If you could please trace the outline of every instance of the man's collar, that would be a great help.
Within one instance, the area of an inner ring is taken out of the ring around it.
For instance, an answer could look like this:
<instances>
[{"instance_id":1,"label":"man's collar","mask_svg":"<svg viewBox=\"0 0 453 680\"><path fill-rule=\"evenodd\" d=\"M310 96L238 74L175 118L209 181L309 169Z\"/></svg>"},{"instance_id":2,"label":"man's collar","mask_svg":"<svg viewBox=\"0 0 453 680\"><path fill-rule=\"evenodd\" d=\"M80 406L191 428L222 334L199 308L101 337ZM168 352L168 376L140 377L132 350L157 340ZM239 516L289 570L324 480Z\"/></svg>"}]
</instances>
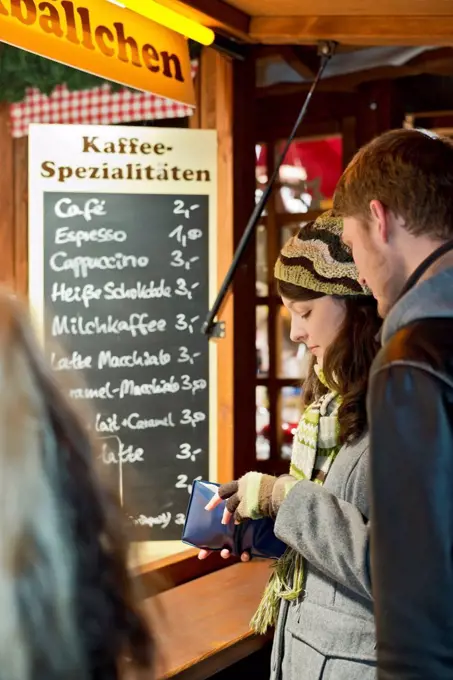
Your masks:
<instances>
[{"instance_id":1,"label":"man's collar","mask_svg":"<svg viewBox=\"0 0 453 680\"><path fill-rule=\"evenodd\" d=\"M408 279L396 301L397 302L412 288L416 285L428 269L439 259L445 254L453 250L453 239L443 244L435 250L426 258L422 261Z\"/></svg>"}]
</instances>

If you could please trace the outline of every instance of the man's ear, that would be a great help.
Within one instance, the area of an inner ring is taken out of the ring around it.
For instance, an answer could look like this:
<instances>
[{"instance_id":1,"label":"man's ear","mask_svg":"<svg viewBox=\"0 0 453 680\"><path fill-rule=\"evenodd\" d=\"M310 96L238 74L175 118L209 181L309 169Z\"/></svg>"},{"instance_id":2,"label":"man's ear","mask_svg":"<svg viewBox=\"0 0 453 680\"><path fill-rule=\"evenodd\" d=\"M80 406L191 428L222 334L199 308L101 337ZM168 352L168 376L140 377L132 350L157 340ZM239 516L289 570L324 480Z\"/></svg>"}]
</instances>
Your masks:
<instances>
[{"instance_id":1,"label":"man's ear","mask_svg":"<svg viewBox=\"0 0 453 680\"><path fill-rule=\"evenodd\" d=\"M380 238L384 243L388 243L389 239L389 233L388 212L382 202L378 200L372 200L369 205L373 223L375 229Z\"/></svg>"}]
</instances>

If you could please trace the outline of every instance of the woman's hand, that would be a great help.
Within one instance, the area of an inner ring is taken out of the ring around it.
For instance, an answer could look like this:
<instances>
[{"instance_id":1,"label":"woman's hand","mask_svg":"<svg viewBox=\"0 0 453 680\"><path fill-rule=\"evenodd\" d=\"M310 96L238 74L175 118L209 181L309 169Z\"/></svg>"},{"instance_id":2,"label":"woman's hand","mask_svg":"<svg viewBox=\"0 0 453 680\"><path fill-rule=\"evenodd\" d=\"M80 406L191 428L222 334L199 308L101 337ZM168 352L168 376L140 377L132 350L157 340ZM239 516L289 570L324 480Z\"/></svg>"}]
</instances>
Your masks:
<instances>
[{"instance_id":1,"label":"woman's hand","mask_svg":"<svg viewBox=\"0 0 453 680\"><path fill-rule=\"evenodd\" d=\"M198 554L198 559L203 560L210 556L213 551L201 549ZM226 560L230 558L232 553L227 549L225 549L220 552L221 557ZM241 556L241 562L247 562L251 560L251 556L248 552L244 552Z\"/></svg>"},{"instance_id":2,"label":"woman's hand","mask_svg":"<svg viewBox=\"0 0 453 680\"><path fill-rule=\"evenodd\" d=\"M208 511L211 511L220 504L223 500L217 492L211 500L207 505L205 509ZM198 555L198 559L203 560L210 556L213 551L205 550L200 550ZM231 519L231 513L228 512L226 508L225 508L222 519L222 524L228 524ZM231 556L231 552L227 549L225 549L220 552L221 557L224 559L229 559ZM241 561L246 562L250 561L251 557L248 552L244 552L241 556Z\"/></svg>"},{"instance_id":3,"label":"woman's hand","mask_svg":"<svg viewBox=\"0 0 453 680\"><path fill-rule=\"evenodd\" d=\"M238 524L247 519L257 519L265 517L275 518L281 503L297 481L291 475L285 475L281 477L275 477L256 472L250 472L238 480L220 486L217 492L205 507L206 511L211 511L225 500L226 504L222 518L222 523L227 524L233 520ZM200 560L206 559L212 551L200 550L198 556ZM220 552L223 559L228 559L231 555L229 550L225 549ZM243 553L240 560L247 563L251 558L248 553Z\"/></svg>"},{"instance_id":4,"label":"woman's hand","mask_svg":"<svg viewBox=\"0 0 453 680\"><path fill-rule=\"evenodd\" d=\"M236 491L238 484L237 480L221 486L208 503L205 508L206 511L211 511L227 499L230 499ZM221 522L225 525L231 521L233 514L228 508L229 501L227 501L223 514Z\"/></svg>"},{"instance_id":5,"label":"woman's hand","mask_svg":"<svg viewBox=\"0 0 453 680\"><path fill-rule=\"evenodd\" d=\"M275 519L281 504L289 492L297 482L295 478L290 475L285 475L278 477L256 472L249 472L238 480L220 486L217 493L206 506L206 510L212 510L222 501L226 501L225 509L223 514L222 523L227 524L233 519L237 525L247 519L258 519L269 517Z\"/></svg>"}]
</instances>

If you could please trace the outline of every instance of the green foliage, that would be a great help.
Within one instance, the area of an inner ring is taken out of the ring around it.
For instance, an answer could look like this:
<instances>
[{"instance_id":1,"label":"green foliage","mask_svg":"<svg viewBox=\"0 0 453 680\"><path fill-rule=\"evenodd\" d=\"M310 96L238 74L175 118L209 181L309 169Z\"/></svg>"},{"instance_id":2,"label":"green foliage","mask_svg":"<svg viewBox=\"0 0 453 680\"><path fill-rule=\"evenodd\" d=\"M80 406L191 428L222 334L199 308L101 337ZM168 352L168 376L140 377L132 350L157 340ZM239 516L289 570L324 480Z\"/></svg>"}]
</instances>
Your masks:
<instances>
[{"instance_id":1,"label":"green foliage","mask_svg":"<svg viewBox=\"0 0 453 680\"><path fill-rule=\"evenodd\" d=\"M122 86L76 69L8 45L2 44L0 54L0 100L12 103L20 101L25 97L26 89L31 87L38 88L43 94L50 95L57 85L65 83L69 90L76 90L89 89L108 82L114 90L120 90Z\"/></svg>"},{"instance_id":2,"label":"green foliage","mask_svg":"<svg viewBox=\"0 0 453 680\"><path fill-rule=\"evenodd\" d=\"M117 91L125 87L124 86L98 77L31 53L5 44L0 44L0 100L12 103L20 101L25 97L26 89L34 87L40 90L43 94L50 95L56 86L64 83L68 89L73 91L94 88L106 83L110 85L113 91ZM199 55L200 50L198 45L189 41L189 47L192 58Z\"/></svg>"}]
</instances>

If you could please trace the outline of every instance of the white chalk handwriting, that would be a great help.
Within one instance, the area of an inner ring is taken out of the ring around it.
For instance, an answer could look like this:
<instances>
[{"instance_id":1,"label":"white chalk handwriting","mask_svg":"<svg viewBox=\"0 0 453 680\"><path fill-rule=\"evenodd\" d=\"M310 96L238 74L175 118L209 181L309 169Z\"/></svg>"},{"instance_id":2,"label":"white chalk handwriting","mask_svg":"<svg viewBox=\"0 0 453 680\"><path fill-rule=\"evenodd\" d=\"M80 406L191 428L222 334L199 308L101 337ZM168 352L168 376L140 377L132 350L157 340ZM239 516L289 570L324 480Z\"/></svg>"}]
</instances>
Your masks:
<instances>
[{"instance_id":1,"label":"white chalk handwriting","mask_svg":"<svg viewBox=\"0 0 453 680\"><path fill-rule=\"evenodd\" d=\"M71 198L63 197L55 204L55 213L57 217L64 219L82 216L87 221L91 221L94 216L106 216L107 214L105 207L106 200L100 200L96 198L92 198L85 202L83 208L80 208Z\"/></svg>"}]
</instances>

